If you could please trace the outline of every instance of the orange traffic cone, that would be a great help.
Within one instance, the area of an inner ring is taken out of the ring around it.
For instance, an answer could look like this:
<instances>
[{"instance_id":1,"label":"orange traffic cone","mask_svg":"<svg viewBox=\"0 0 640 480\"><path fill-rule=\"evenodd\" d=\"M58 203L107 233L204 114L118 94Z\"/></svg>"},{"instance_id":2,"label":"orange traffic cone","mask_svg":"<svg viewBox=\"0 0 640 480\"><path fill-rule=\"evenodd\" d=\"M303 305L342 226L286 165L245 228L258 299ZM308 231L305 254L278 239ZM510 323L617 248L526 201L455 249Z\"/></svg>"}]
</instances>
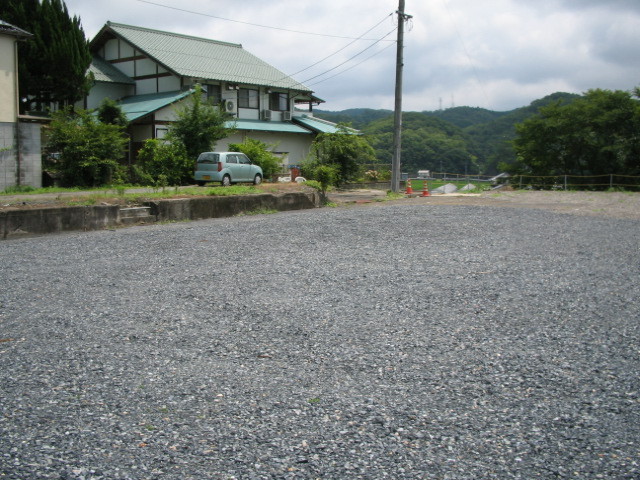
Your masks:
<instances>
[{"instance_id":1,"label":"orange traffic cone","mask_svg":"<svg viewBox=\"0 0 640 480\"><path fill-rule=\"evenodd\" d=\"M422 197L426 197L430 196L430 194L428 190L427 182L425 179L423 182L423 190L421 196Z\"/></svg>"},{"instance_id":2,"label":"orange traffic cone","mask_svg":"<svg viewBox=\"0 0 640 480\"><path fill-rule=\"evenodd\" d=\"M411 184L411 180L409 179L407 179L406 195L410 195L413 194L413 190Z\"/></svg>"}]
</instances>

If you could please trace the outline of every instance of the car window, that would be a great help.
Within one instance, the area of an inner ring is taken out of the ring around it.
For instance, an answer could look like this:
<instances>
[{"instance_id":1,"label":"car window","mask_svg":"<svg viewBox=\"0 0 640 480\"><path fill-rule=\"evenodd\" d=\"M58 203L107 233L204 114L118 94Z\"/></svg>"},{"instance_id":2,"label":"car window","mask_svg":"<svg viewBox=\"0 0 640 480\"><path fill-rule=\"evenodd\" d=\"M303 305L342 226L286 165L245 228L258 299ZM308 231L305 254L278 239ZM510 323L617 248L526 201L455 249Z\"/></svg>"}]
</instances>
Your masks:
<instances>
[{"instance_id":1,"label":"car window","mask_svg":"<svg viewBox=\"0 0 640 480\"><path fill-rule=\"evenodd\" d=\"M249 158L244 155L238 155L239 161L239 163L244 164L250 164L251 162Z\"/></svg>"},{"instance_id":2,"label":"car window","mask_svg":"<svg viewBox=\"0 0 640 480\"><path fill-rule=\"evenodd\" d=\"M227 155L227 159L226 162L229 163L236 164L238 163L237 156L235 155Z\"/></svg>"},{"instance_id":3,"label":"car window","mask_svg":"<svg viewBox=\"0 0 640 480\"><path fill-rule=\"evenodd\" d=\"M197 161L199 163L217 163L219 160L219 154L215 153L209 153L201 153L198 158Z\"/></svg>"}]
</instances>

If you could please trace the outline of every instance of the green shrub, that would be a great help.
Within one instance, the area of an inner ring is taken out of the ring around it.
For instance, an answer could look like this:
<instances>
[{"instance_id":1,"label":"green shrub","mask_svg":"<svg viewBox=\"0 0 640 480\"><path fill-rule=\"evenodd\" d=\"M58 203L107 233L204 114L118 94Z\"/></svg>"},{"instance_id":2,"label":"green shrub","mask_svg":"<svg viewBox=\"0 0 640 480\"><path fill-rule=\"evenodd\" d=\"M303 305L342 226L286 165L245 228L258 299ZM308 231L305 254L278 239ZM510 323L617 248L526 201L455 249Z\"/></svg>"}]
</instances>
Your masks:
<instances>
[{"instance_id":1,"label":"green shrub","mask_svg":"<svg viewBox=\"0 0 640 480\"><path fill-rule=\"evenodd\" d=\"M54 166L55 171L61 174L63 183L69 186L97 186L122 182L126 175L126 169L119 162L124 158L127 141L121 126L101 123L89 111L65 109L52 114L52 121L50 125L49 135L48 150L59 153L59 160Z\"/></svg>"},{"instance_id":2,"label":"green shrub","mask_svg":"<svg viewBox=\"0 0 640 480\"><path fill-rule=\"evenodd\" d=\"M275 174L279 172L281 162L280 158L273 154L270 149L274 149L275 145L270 145L258 140L250 138L246 138L242 143L229 144L229 150L231 151L244 153L251 161L261 167L263 171L264 178L270 178Z\"/></svg>"},{"instance_id":3,"label":"green shrub","mask_svg":"<svg viewBox=\"0 0 640 480\"><path fill-rule=\"evenodd\" d=\"M170 185L178 185L189 183L192 178L194 165L189 159L182 143L178 142L169 144L156 139L147 139L138 154L138 164L134 168L135 174L138 178L139 183L163 188Z\"/></svg>"}]
</instances>

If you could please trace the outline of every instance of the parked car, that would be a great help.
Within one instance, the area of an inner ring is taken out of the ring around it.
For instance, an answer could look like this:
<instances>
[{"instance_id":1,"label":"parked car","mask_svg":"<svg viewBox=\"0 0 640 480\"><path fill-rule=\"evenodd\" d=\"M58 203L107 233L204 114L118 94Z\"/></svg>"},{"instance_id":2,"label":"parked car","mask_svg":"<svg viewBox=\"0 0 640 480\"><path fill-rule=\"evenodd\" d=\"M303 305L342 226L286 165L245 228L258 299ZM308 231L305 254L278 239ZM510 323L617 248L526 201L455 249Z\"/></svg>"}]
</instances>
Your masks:
<instances>
[{"instance_id":1,"label":"parked car","mask_svg":"<svg viewBox=\"0 0 640 480\"><path fill-rule=\"evenodd\" d=\"M261 184L263 177L263 172L260 166L253 164L245 154L237 152L203 152L198 157L194 177L197 184L201 186L209 182L219 182L224 186L228 186L233 183L244 182L251 182L256 185Z\"/></svg>"}]
</instances>

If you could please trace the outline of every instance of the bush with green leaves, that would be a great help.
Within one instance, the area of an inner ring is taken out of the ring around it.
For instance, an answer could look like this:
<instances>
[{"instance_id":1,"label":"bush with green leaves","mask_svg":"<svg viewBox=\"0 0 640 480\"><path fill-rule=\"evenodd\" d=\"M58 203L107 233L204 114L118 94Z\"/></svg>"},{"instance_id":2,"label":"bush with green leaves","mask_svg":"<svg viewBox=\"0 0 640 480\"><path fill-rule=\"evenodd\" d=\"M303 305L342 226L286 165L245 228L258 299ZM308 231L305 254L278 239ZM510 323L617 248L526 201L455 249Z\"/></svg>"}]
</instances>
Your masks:
<instances>
[{"instance_id":1,"label":"bush with green leaves","mask_svg":"<svg viewBox=\"0 0 640 480\"><path fill-rule=\"evenodd\" d=\"M323 133L317 136L311 146L310 161L303 170L304 174L309 171L315 172L319 166L330 166L334 168L336 173L335 183L339 185L357 179L363 164L370 164L375 162L375 154L373 149L364 138L344 125L340 124L338 132L332 133Z\"/></svg>"},{"instance_id":2,"label":"bush with green leaves","mask_svg":"<svg viewBox=\"0 0 640 480\"><path fill-rule=\"evenodd\" d=\"M250 138L246 138L242 143L228 144L229 151L239 152L243 153L254 163L261 167L263 171L264 178L270 178L280 171L281 159L270 151L275 145L270 145L258 140Z\"/></svg>"},{"instance_id":3,"label":"bush with green leaves","mask_svg":"<svg viewBox=\"0 0 640 480\"><path fill-rule=\"evenodd\" d=\"M101 103L97 111L98 119L103 123L125 127L129 124L127 118L119 104L116 101L106 97Z\"/></svg>"},{"instance_id":4,"label":"bush with green leaves","mask_svg":"<svg viewBox=\"0 0 640 480\"><path fill-rule=\"evenodd\" d=\"M188 156L186 150L181 142L168 143L155 139L147 139L138 153L138 159L137 164L134 168L135 174L138 178L138 182L146 185L150 185L158 187L163 187L171 185L181 185L190 182L193 176L194 163Z\"/></svg>"},{"instance_id":5,"label":"bush with green leaves","mask_svg":"<svg viewBox=\"0 0 640 480\"><path fill-rule=\"evenodd\" d=\"M313 171L313 179L319 182L321 187L321 192L324 196L328 190L331 186L335 185L338 179L339 173L337 166L323 165L318 165Z\"/></svg>"},{"instance_id":6,"label":"bush with green leaves","mask_svg":"<svg viewBox=\"0 0 640 480\"><path fill-rule=\"evenodd\" d=\"M93 187L122 182L126 177L126 168L119 162L124 158L126 151L127 139L124 135L123 126L102 123L96 117L86 110L73 110L69 108L52 113L47 150L57 153L58 160L51 168L61 175L62 183L67 186Z\"/></svg>"}]
</instances>

